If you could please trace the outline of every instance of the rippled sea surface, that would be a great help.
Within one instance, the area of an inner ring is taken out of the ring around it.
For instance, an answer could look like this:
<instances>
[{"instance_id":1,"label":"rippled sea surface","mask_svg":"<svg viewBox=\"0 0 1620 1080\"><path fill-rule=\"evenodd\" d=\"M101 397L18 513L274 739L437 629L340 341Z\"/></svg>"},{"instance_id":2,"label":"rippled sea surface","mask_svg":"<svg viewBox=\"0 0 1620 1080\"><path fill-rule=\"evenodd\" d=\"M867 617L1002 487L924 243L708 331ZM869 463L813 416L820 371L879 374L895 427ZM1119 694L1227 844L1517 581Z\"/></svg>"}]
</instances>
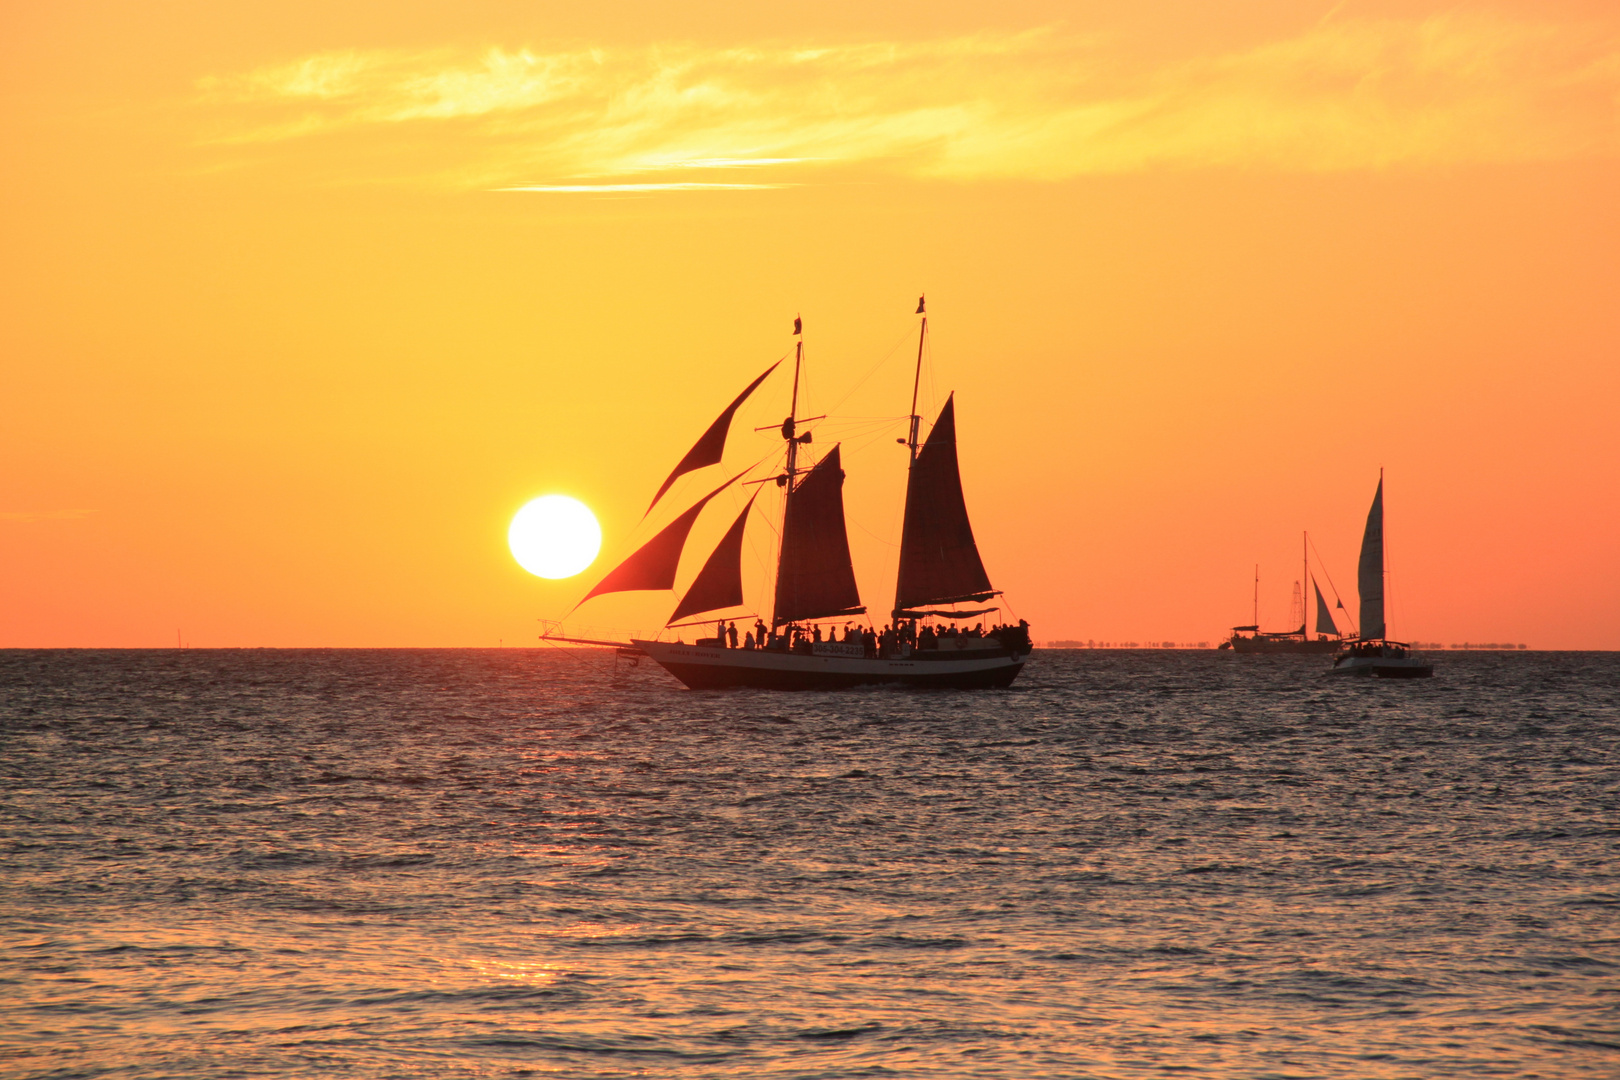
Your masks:
<instances>
[{"instance_id":1,"label":"rippled sea surface","mask_svg":"<svg viewBox=\"0 0 1620 1080\"><path fill-rule=\"evenodd\" d=\"M1039 652L1010 691L696 692L598 651L198 651L0 652L0 1074L10 1077L1441 1077L1620 1076L1620 654L1440 654L1434 680L1402 683L1323 678L1324 659L1185 652Z\"/></svg>"}]
</instances>

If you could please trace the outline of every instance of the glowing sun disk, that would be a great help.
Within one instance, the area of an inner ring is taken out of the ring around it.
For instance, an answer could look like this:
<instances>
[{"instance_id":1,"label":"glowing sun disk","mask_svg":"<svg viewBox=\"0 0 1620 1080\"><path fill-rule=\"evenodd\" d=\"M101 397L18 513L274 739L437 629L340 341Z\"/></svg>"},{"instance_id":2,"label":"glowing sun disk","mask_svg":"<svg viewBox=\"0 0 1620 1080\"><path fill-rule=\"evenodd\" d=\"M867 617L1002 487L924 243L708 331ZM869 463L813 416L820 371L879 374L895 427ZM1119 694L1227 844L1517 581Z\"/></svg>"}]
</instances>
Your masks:
<instances>
[{"instance_id":1,"label":"glowing sun disk","mask_svg":"<svg viewBox=\"0 0 1620 1080\"><path fill-rule=\"evenodd\" d=\"M572 577L589 567L599 553L602 537L600 526L589 508L577 500L564 495L546 495L528 502L514 516L508 530L509 547L516 561L527 571L542 578L557 579Z\"/></svg>"}]
</instances>

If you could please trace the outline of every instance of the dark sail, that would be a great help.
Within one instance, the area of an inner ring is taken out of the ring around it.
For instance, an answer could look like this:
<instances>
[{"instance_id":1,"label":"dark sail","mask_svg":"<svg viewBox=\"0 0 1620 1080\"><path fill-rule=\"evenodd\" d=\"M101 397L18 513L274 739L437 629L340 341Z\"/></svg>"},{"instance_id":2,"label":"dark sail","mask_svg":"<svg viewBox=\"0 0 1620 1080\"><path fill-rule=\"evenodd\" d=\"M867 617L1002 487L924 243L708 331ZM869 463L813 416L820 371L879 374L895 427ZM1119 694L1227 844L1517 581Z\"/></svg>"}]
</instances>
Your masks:
<instances>
[{"instance_id":1,"label":"dark sail","mask_svg":"<svg viewBox=\"0 0 1620 1080\"><path fill-rule=\"evenodd\" d=\"M743 603L741 572L741 554L747 518L755 499L751 498L708 559L668 621L669 626L690 615L738 606Z\"/></svg>"},{"instance_id":2,"label":"dark sail","mask_svg":"<svg viewBox=\"0 0 1620 1080\"><path fill-rule=\"evenodd\" d=\"M1381 476L1367 519L1358 564L1358 589L1360 596L1360 636L1367 640L1379 640L1385 638L1383 504Z\"/></svg>"},{"instance_id":3,"label":"dark sail","mask_svg":"<svg viewBox=\"0 0 1620 1080\"><path fill-rule=\"evenodd\" d=\"M1316 617L1316 633L1335 634L1339 633L1331 611L1313 578L1312 585L1315 595L1317 612Z\"/></svg>"},{"instance_id":4,"label":"dark sail","mask_svg":"<svg viewBox=\"0 0 1620 1080\"><path fill-rule=\"evenodd\" d=\"M597 584L579 603L605 593L627 591L672 589L684 543L700 512L707 503L743 474L739 473L696 503L620 564Z\"/></svg>"},{"instance_id":5,"label":"dark sail","mask_svg":"<svg viewBox=\"0 0 1620 1080\"><path fill-rule=\"evenodd\" d=\"M724 447L730 424L736 411L746 399L779 364L779 360L747 386L743 392L723 411L677 465L658 490L648 508L648 513L681 475L704 467L719 463L722 459Z\"/></svg>"},{"instance_id":6,"label":"dark sail","mask_svg":"<svg viewBox=\"0 0 1620 1080\"><path fill-rule=\"evenodd\" d=\"M842 499L843 474L839 447L835 446L788 495L776 589L773 620L776 625L810 619L862 613L848 545Z\"/></svg>"},{"instance_id":7,"label":"dark sail","mask_svg":"<svg viewBox=\"0 0 1620 1080\"><path fill-rule=\"evenodd\" d=\"M897 587L896 611L934 604L984 600L995 595L979 556L965 504L957 461L953 395L948 401L912 465L908 479Z\"/></svg>"}]
</instances>

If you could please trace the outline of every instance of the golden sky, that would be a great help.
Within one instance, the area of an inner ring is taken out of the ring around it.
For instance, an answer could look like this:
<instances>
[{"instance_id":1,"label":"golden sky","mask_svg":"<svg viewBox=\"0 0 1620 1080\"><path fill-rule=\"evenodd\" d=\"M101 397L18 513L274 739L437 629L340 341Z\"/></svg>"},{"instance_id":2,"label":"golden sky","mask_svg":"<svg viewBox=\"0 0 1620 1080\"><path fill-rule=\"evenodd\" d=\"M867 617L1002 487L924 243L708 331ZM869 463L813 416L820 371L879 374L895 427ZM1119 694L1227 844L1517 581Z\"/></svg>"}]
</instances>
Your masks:
<instances>
[{"instance_id":1,"label":"golden sky","mask_svg":"<svg viewBox=\"0 0 1620 1080\"><path fill-rule=\"evenodd\" d=\"M525 645L654 527L640 516L668 469L743 385L791 348L791 319L805 317L809 409L842 415L817 440L844 439L851 540L866 602L882 612L893 587L906 412L917 293L930 296L929 409L956 391L965 485L988 572L1039 639L1212 641L1250 616L1253 567L1260 564L1262 623L1282 627L1306 528L1349 606L1362 522L1381 467L1386 470L1393 636L1425 641L1524 641L1543 648L1620 648L1620 13L1612 3L1175 3L829 4L796 11L707 4L36 2L0 6L0 363L0 647L308 645ZM598 511L607 545L597 566L568 582L533 579L506 552L505 523L527 499L570 493ZM727 468L773 452L788 385L774 376L738 418ZM605 627L655 629L677 597L644 593L593 599L576 618ZM741 504L728 492L701 521L682 585ZM667 518L719 481L698 473L660 506ZM751 588L760 583L771 537L755 528Z\"/></svg>"}]
</instances>

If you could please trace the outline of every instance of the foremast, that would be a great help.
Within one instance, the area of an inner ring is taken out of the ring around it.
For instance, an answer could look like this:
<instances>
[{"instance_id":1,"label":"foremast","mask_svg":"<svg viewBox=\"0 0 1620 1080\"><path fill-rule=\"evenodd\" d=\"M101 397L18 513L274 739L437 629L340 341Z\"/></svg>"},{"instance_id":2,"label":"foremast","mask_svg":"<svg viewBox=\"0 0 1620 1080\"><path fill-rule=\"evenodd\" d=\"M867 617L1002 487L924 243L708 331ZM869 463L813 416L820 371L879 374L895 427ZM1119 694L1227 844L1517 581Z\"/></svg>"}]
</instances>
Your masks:
<instances>
[{"instance_id":1,"label":"foremast","mask_svg":"<svg viewBox=\"0 0 1620 1080\"><path fill-rule=\"evenodd\" d=\"M780 428L787 445L785 471L775 480L784 490L783 518L771 619L771 629L807 620L864 614L866 610L860 601L849 548L842 496L843 473L839 446L835 444L821 460L806 470L799 467L800 448L812 442L812 432L798 432L798 424L824 417L798 418L797 410L803 352L802 318L794 319L794 332L796 337L794 377L789 414Z\"/></svg>"}]
</instances>

